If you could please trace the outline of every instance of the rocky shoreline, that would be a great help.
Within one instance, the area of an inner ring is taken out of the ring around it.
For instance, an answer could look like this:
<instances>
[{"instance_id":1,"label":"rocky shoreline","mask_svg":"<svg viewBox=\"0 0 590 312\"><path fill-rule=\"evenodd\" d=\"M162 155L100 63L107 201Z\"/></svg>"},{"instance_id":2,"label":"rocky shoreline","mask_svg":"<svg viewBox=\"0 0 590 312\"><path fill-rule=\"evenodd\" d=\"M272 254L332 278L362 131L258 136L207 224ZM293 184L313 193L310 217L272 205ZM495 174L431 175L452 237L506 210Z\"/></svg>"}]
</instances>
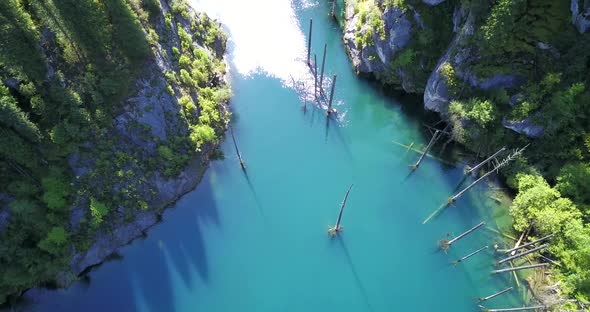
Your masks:
<instances>
[{"instance_id":1,"label":"rocky shoreline","mask_svg":"<svg viewBox=\"0 0 590 312\"><path fill-rule=\"evenodd\" d=\"M450 64L455 74L461 82L474 90L486 91L500 89L514 89L527 83L527 78L517 73L502 73L479 77L474 71L479 57L469 40L476 31L473 13L463 2L456 4L448 23L452 30L452 36L446 44L447 48L439 55L433 67L428 69L427 62L423 56L412 60L412 66L417 66L428 76L428 80L418 79L408 73L408 68L401 66L396 58L405 57L404 52L412 48L412 40L426 32L437 33L438 29L428 29L433 26L424 21L423 15L429 10L437 9L445 5L449 6L452 1L442 0L422 0L422 11L417 7L397 7L393 5L386 6L379 17L380 22L366 21L365 13L358 9L358 3L353 1L345 1L343 35L345 46L355 70L359 75L373 77L389 87L410 93L423 94L424 100L424 108L440 114L443 119L449 119L448 111L449 103L459 97L449 91L449 83L442 73L444 64ZM572 23L581 34L590 31L590 4L587 0L581 8L578 0L571 0L571 13ZM543 128L534 124L531 117L521 120L509 120L505 117L502 124L507 129L532 138L540 137L543 133ZM552 47L545 43L539 41L535 47L541 52L555 53ZM371 43L359 44L359 38L364 38ZM520 105L518 101L511 101L511 106ZM381 5L383 1L375 1Z\"/></svg>"}]
</instances>

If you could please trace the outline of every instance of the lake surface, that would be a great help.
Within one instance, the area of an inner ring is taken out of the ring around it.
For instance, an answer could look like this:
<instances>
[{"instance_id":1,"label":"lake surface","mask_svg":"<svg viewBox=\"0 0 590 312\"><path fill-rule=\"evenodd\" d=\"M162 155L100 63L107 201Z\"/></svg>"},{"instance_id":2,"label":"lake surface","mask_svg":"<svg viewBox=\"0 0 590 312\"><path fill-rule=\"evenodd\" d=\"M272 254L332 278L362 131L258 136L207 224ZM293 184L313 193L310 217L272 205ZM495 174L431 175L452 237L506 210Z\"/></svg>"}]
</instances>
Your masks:
<instances>
[{"instance_id":1,"label":"lake surface","mask_svg":"<svg viewBox=\"0 0 590 312\"><path fill-rule=\"evenodd\" d=\"M476 299L514 285L510 275L490 275L495 260L492 245L503 241L491 228L496 228L494 218L506 212L488 200L489 189L482 183L436 218L423 226L422 221L452 194L462 177L463 164L452 165L427 157L418 170L411 174L408 166L420 156L395 143L413 144L420 149L428 143L429 135L421 120L406 112L408 108L422 103L401 103L382 94L354 74L342 44L340 30L327 14L330 4L325 1L292 3L287 0L191 0L194 7L220 19L230 34L228 61L231 65L230 80L234 93L232 103L234 133L247 165L247 177L241 170L230 139L220 146L226 159L212 162L199 186L166 211L162 222L149 231L148 236L120 250L121 259L110 261L93 270L84 281L77 282L68 289L44 292L37 303L26 308L31 311L203 311L207 312L266 311L337 311L341 312L378 311L477 311ZM314 21L313 50L320 58L325 42L328 48L326 76L338 75L334 100L339 115L327 123L324 109L310 106L303 112L301 103L313 93L313 80L305 64L307 32L310 17ZM437 242L449 233L457 235L476 224L485 219L489 224L454 245L447 254L438 249ZM338 238L330 239L326 230L335 223L343 196L354 182L342 221L344 230ZM523 304L521 295L515 292L486 302L488 307L511 307ZM488 244L489 250L455 266L450 262ZM294 88L293 80L306 85ZM441 147L440 143L432 151L437 154Z\"/></svg>"}]
</instances>

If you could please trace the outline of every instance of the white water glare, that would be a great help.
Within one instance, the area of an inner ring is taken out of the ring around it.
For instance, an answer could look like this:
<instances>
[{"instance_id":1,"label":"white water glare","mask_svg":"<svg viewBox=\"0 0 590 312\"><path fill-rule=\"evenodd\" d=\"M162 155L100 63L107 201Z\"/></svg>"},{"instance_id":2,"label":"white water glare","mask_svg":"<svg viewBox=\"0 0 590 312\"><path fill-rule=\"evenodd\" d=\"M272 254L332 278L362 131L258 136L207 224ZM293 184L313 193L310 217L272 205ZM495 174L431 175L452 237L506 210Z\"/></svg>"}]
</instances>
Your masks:
<instances>
[{"instance_id":1,"label":"white water glare","mask_svg":"<svg viewBox=\"0 0 590 312\"><path fill-rule=\"evenodd\" d=\"M318 5L316 0L221 0L189 0L190 5L197 11L205 12L212 18L221 22L225 30L229 32L230 63L239 74L246 76L261 72L282 81L284 86L295 89L302 99L314 103L314 77L307 64L307 41L302 28L296 16L295 1L302 8L310 8ZM330 77L325 77L323 83L325 90L331 83ZM327 110L327 104L322 102L321 107ZM303 26L308 33L308 23ZM334 106L338 106L343 103L336 102ZM346 114L342 114L336 118L340 119Z\"/></svg>"},{"instance_id":2,"label":"white water glare","mask_svg":"<svg viewBox=\"0 0 590 312\"><path fill-rule=\"evenodd\" d=\"M190 4L198 11L203 11L223 24L228 31L233 50L230 55L232 64L240 75L247 76L261 71L271 76L282 80L284 84L292 86L292 78L298 81L313 81L311 74L305 64L307 55L305 37L296 17L293 3L288 0L190 0Z\"/></svg>"}]
</instances>

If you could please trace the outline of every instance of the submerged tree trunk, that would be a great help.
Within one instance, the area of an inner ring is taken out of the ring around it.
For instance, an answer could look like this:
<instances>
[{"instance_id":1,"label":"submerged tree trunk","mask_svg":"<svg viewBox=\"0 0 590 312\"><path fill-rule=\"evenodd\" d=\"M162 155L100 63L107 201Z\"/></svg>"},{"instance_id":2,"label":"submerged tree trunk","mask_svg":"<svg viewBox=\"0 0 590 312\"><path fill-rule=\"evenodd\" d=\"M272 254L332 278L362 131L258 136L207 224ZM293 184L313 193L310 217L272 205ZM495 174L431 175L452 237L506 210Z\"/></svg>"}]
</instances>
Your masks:
<instances>
[{"instance_id":1,"label":"submerged tree trunk","mask_svg":"<svg viewBox=\"0 0 590 312\"><path fill-rule=\"evenodd\" d=\"M476 230L481 227L485 225L485 222L480 222L480 223L467 231L461 234L455 238L451 240L450 241L445 239L440 241L440 245L443 250L447 250L454 243L458 241Z\"/></svg>"},{"instance_id":2,"label":"submerged tree trunk","mask_svg":"<svg viewBox=\"0 0 590 312\"><path fill-rule=\"evenodd\" d=\"M493 274L508 272L516 271L520 270L527 269L542 267L549 265L549 263L542 263L538 264L528 265L516 267L503 269L497 270L492 271Z\"/></svg>"},{"instance_id":3,"label":"submerged tree trunk","mask_svg":"<svg viewBox=\"0 0 590 312\"><path fill-rule=\"evenodd\" d=\"M501 291L485 297L481 298L479 298L479 302L483 302L501 295L510 291L514 288L512 286Z\"/></svg>"}]
</instances>

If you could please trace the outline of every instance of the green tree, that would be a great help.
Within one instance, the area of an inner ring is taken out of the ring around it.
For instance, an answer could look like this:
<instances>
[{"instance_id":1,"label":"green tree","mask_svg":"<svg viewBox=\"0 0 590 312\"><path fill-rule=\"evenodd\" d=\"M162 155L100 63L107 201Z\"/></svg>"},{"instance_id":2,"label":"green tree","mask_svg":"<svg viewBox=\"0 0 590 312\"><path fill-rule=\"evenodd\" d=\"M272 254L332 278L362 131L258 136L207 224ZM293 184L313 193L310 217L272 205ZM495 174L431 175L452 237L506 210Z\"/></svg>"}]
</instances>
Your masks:
<instances>
[{"instance_id":1,"label":"green tree","mask_svg":"<svg viewBox=\"0 0 590 312\"><path fill-rule=\"evenodd\" d=\"M45 61L38 48L37 44L39 39L39 35L30 16L21 6L17 0L4 0L0 2L0 64L9 67L14 74L23 79L30 79L40 81L44 79L46 72Z\"/></svg>"},{"instance_id":2,"label":"green tree","mask_svg":"<svg viewBox=\"0 0 590 312\"><path fill-rule=\"evenodd\" d=\"M136 66L140 64L147 56L149 52L149 46L146 37L141 28L141 26L137 16L126 1L122 0L106 0L105 2L112 26L113 30L113 41L121 50L130 62Z\"/></svg>"},{"instance_id":3,"label":"green tree","mask_svg":"<svg viewBox=\"0 0 590 312\"><path fill-rule=\"evenodd\" d=\"M68 199L70 191L68 183L66 177L62 174L60 170L56 168L52 168L49 175L43 178L41 182L44 191L43 198L43 202L52 210L57 211L61 211L65 210L68 206Z\"/></svg>"},{"instance_id":4,"label":"green tree","mask_svg":"<svg viewBox=\"0 0 590 312\"><path fill-rule=\"evenodd\" d=\"M571 200L566 198L562 198L560 193L555 189L550 187L543 177L529 174L518 174L517 177L519 193L515 198L511 207L510 212L514 219L514 228L522 232L532 224L535 228L537 232L543 235L554 233L561 232L566 223L575 219L580 219L581 214Z\"/></svg>"},{"instance_id":5,"label":"green tree","mask_svg":"<svg viewBox=\"0 0 590 312\"><path fill-rule=\"evenodd\" d=\"M33 142L40 142L41 135L37 125L30 121L26 113L25 113L18 107L18 103L12 96L7 88L1 85L0 86L0 123L10 128L11 128L25 138Z\"/></svg>"},{"instance_id":6,"label":"green tree","mask_svg":"<svg viewBox=\"0 0 590 312\"><path fill-rule=\"evenodd\" d=\"M64 228L60 226L55 226L49 231L44 239L40 241L38 245L40 249L49 253L53 255L58 255L64 252L64 248L66 244L68 236Z\"/></svg>"},{"instance_id":7,"label":"green tree","mask_svg":"<svg viewBox=\"0 0 590 312\"><path fill-rule=\"evenodd\" d=\"M92 218L91 223L93 226L97 226L101 224L103 221L105 216L108 214L109 210L107 205L99 201L94 198L91 198L90 206L89 207L91 214Z\"/></svg>"},{"instance_id":8,"label":"green tree","mask_svg":"<svg viewBox=\"0 0 590 312\"><path fill-rule=\"evenodd\" d=\"M571 198L576 202L582 203L590 205L590 194L589 190L590 182L590 164L578 163L571 163L564 166L561 170L557 179L556 189L562 194Z\"/></svg>"}]
</instances>

